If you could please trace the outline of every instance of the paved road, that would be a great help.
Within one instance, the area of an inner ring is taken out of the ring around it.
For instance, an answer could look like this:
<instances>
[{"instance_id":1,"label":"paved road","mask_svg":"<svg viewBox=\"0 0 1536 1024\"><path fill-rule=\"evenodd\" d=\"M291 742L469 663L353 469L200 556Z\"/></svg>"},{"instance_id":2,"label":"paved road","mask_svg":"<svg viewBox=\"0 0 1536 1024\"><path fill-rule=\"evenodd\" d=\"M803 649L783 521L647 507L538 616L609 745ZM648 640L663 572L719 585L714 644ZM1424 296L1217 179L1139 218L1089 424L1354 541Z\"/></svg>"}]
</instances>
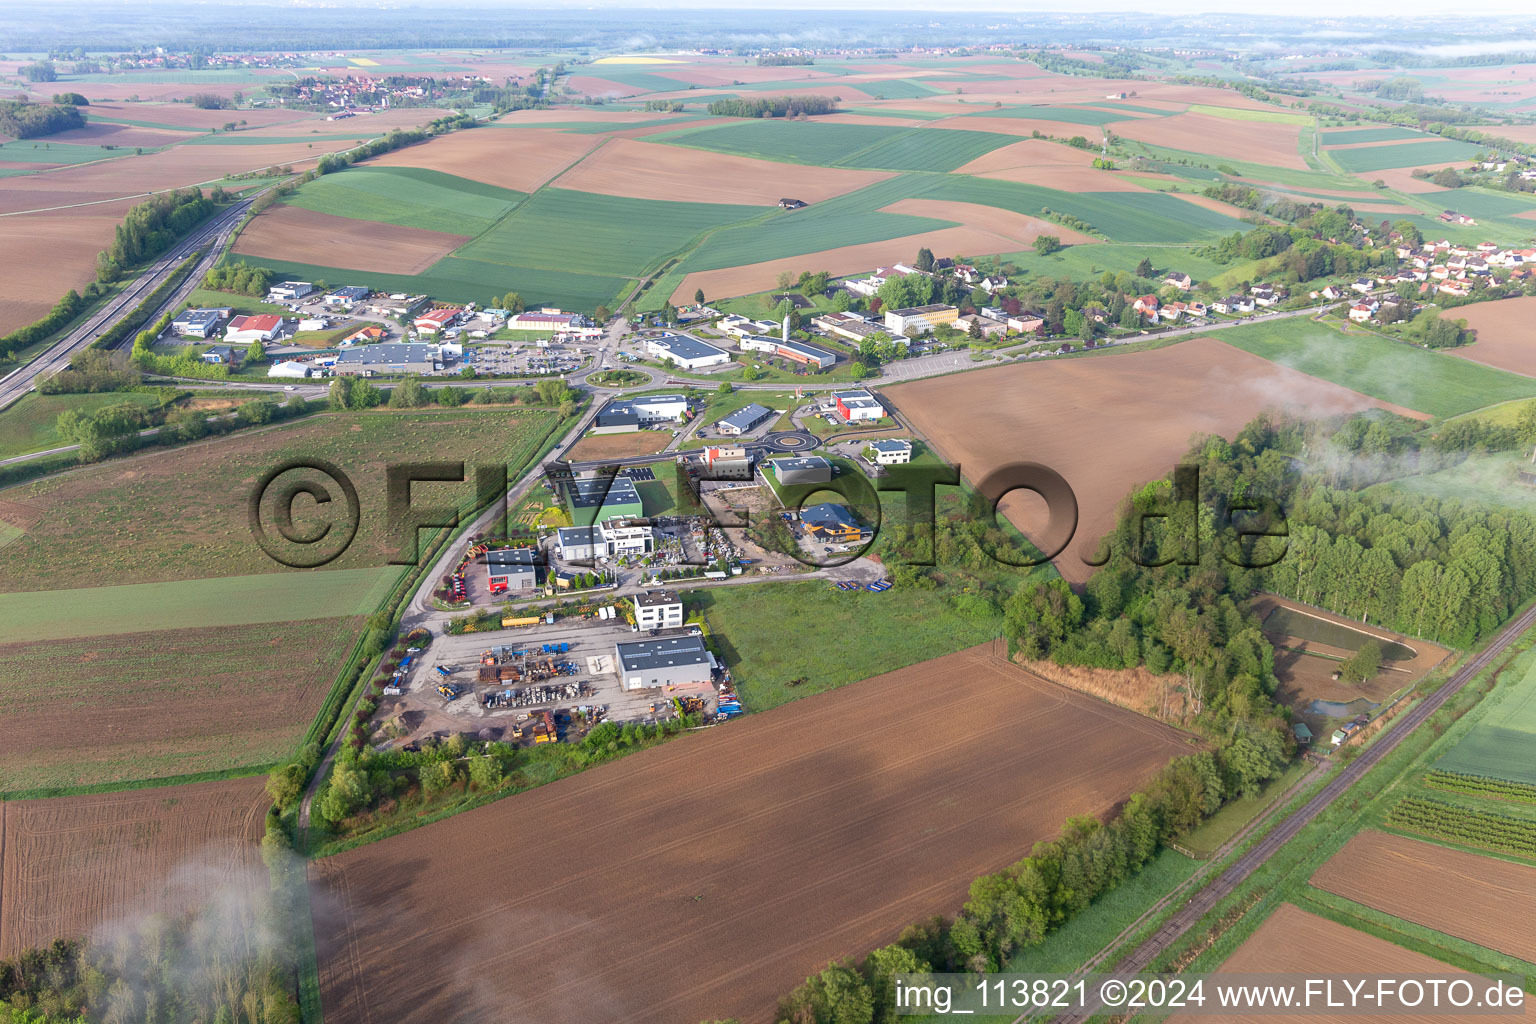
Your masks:
<instances>
[{"instance_id":1,"label":"paved road","mask_svg":"<svg viewBox=\"0 0 1536 1024\"><path fill-rule=\"evenodd\" d=\"M1440 689L1414 706L1390 729L1364 750L1300 809L1282 821L1213 881L1198 892L1155 933L1113 967L1115 973L1143 972L1154 960L1177 943L1226 897L1364 776L1366 772L1394 750L1417 727L1491 663L1536 622L1536 607L1530 608L1502 630L1483 651L1466 662ZM1055 1018L1056 1024L1082 1024L1102 1007L1096 1004L1090 1008L1066 1013ZM1017 1018L1015 1024L1026 1020L1027 1015Z\"/></svg>"},{"instance_id":2,"label":"paved road","mask_svg":"<svg viewBox=\"0 0 1536 1024\"><path fill-rule=\"evenodd\" d=\"M65 368L72 358L133 309L170 276L189 255L206 246L208 253L188 278L187 284L167 299L167 304L180 301L180 297L191 290L205 265L213 260L250 205L252 197L238 202L194 232L148 268L131 284L75 330L0 382L0 411L31 390L39 377L45 377Z\"/></svg>"}]
</instances>

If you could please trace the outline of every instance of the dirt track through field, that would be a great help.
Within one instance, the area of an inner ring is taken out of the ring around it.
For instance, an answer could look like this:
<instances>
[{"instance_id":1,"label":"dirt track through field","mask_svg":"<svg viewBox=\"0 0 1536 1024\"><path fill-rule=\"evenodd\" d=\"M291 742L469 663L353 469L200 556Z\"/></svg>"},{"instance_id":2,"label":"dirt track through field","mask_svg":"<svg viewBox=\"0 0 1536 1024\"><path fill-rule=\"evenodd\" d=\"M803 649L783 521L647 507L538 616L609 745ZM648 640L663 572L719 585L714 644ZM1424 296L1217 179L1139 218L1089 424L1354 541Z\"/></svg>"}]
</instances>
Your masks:
<instances>
[{"instance_id":1,"label":"dirt track through field","mask_svg":"<svg viewBox=\"0 0 1536 1024\"><path fill-rule=\"evenodd\" d=\"M25 948L43 946L58 938L82 938L128 915L179 912L191 901L205 899L235 872L260 868L259 846L268 799L262 777L136 791L0 803L0 957L10 957Z\"/></svg>"},{"instance_id":2,"label":"dirt track through field","mask_svg":"<svg viewBox=\"0 0 1536 1024\"><path fill-rule=\"evenodd\" d=\"M989 644L865 681L713 729L408 833L316 862L311 872L325 1014L333 1024L464 1019L566 1022L673 1022L737 1016L753 1024L770 1020L776 999L831 958L856 955L893 940L906 924L960 907L972 878L1014 862L1072 814L1102 814L1170 757L1193 750L1190 739L1159 724L1040 680L994 656Z\"/></svg>"},{"instance_id":3,"label":"dirt track through field","mask_svg":"<svg viewBox=\"0 0 1536 1024\"><path fill-rule=\"evenodd\" d=\"M1530 926L1536 918L1536 868L1381 832L1369 831L1357 835L1313 874L1310 884L1391 915L1530 961L1536 961L1536 933ZM1434 892L1433 899L1425 899L1425 892Z\"/></svg>"},{"instance_id":4,"label":"dirt track through field","mask_svg":"<svg viewBox=\"0 0 1536 1024\"><path fill-rule=\"evenodd\" d=\"M1093 572L1083 559L1093 556L1098 540L1113 527L1117 507L1135 486L1169 473L1197 434L1215 433L1229 438L1262 411L1281 410L1308 416L1334 415L1372 407L1401 410L1342 387L1272 363L1211 338L1197 338L1160 349L1021 364L895 385L883 391L949 462L958 462L973 483L1007 462L1030 461L1046 464L1064 477L1075 491L1080 519L1075 537L1054 563L1068 581L1084 582ZM1001 509L1026 535L1046 525L1031 507L1005 499Z\"/></svg>"},{"instance_id":5,"label":"dirt track through field","mask_svg":"<svg viewBox=\"0 0 1536 1024\"><path fill-rule=\"evenodd\" d=\"M1222 965L1220 971L1238 973L1290 973L1315 976L1320 973L1341 973L1404 976L1443 976L1461 971L1445 963L1395 945L1386 940L1306 912L1290 904L1282 904ZM1528 999L1525 1013L1518 1017L1434 1013L1361 1016L1357 1014L1314 1012L1302 1014L1228 1015L1219 1018L1205 1015L1177 1014L1167 1019L1167 1024L1205 1024L1216 1019L1228 1024L1352 1024L1362 1021L1389 1019L1395 1024L1471 1024L1533 1018Z\"/></svg>"},{"instance_id":6,"label":"dirt track through field","mask_svg":"<svg viewBox=\"0 0 1536 1024\"><path fill-rule=\"evenodd\" d=\"M236 253L316 265L409 276L421 273L470 239L466 236L330 215L292 206L276 206L268 210L241 233L233 249Z\"/></svg>"}]
</instances>

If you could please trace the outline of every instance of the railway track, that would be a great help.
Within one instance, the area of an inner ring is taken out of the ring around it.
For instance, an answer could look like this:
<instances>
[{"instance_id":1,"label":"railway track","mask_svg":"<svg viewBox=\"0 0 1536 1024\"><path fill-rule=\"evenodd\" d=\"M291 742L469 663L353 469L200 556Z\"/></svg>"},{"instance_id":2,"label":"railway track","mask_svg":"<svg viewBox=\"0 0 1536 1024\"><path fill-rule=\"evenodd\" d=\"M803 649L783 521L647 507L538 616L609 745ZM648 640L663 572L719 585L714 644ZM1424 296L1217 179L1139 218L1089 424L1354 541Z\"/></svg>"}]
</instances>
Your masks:
<instances>
[{"instance_id":1,"label":"railway track","mask_svg":"<svg viewBox=\"0 0 1536 1024\"><path fill-rule=\"evenodd\" d=\"M1511 643L1536 624L1536 606L1532 606L1500 631L1485 649L1458 669L1443 686L1404 714L1397 727L1387 731L1319 791L1304 806L1280 822L1255 845L1206 886L1194 894L1187 903L1146 940L1114 965L1114 973L1139 973L1182 938L1212 909L1349 789L1429 717L1505 651ZM1053 1018L1058 1024L1082 1024L1104 1007L1097 1003L1087 1008L1070 1011ZM1022 1024L1030 1015L1018 1016L1013 1024Z\"/></svg>"}]
</instances>

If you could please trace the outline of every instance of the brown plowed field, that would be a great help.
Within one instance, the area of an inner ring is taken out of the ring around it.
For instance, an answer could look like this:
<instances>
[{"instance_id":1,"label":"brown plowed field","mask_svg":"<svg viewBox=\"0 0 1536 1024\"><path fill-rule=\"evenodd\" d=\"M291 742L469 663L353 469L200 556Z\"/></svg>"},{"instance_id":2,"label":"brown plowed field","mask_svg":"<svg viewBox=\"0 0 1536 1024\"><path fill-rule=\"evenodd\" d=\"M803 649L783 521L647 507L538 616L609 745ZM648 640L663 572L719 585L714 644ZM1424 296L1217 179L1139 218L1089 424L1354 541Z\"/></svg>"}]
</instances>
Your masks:
<instances>
[{"instance_id":1,"label":"brown plowed field","mask_svg":"<svg viewBox=\"0 0 1536 1024\"><path fill-rule=\"evenodd\" d=\"M318 115L302 125L275 125L243 128L237 133L240 138L263 137L301 137L311 133L321 136L344 136L350 139L365 139L384 134L393 129L419 127L439 117L454 114L452 110L425 107L417 108L411 107L361 113L335 121L329 121Z\"/></svg>"},{"instance_id":2,"label":"brown plowed field","mask_svg":"<svg viewBox=\"0 0 1536 1024\"><path fill-rule=\"evenodd\" d=\"M113 241L114 231L134 201L126 200L71 209L0 217L0 334L40 320L70 288L81 289L96 277L96 255Z\"/></svg>"},{"instance_id":3,"label":"brown plowed field","mask_svg":"<svg viewBox=\"0 0 1536 1024\"><path fill-rule=\"evenodd\" d=\"M1019 245L1007 236L986 229L952 226L877 242L864 243L734 267L689 273L671 295L673 303L689 303L699 287L710 297L726 297L750 294L773 288L780 272L787 270L796 276L802 271L817 272L824 269L835 277L868 271L911 257L922 246L937 252L963 253L969 255L987 255L1018 251ZM1000 213L988 206L989 213Z\"/></svg>"},{"instance_id":4,"label":"brown plowed field","mask_svg":"<svg viewBox=\"0 0 1536 1024\"><path fill-rule=\"evenodd\" d=\"M1532 330L1533 319L1536 315L1536 297L1523 296L1473 304L1453 310L1447 316L1454 319L1464 319L1479 333L1473 345L1445 350L1454 356L1528 376L1536 376L1536 334Z\"/></svg>"},{"instance_id":5,"label":"brown plowed field","mask_svg":"<svg viewBox=\"0 0 1536 1024\"><path fill-rule=\"evenodd\" d=\"M1528 961L1536 960L1536 931L1530 927L1536 916L1536 868L1377 831L1361 832L1318 869L1311 878L1311 885L1389 914Z\"/></svg>"},{"instance_id":6,"label":"brown plowed field","mask_svg":"<svg viewBox=\"0 0 1536 1024\"><path fill-rule=\"evenodd\" d=\"M1080 518L1075 537L1054 563L1068 581L1084 582L1093 571L1082 559L1093 556L1098 540L1113 527L1118 504L1135 486L1168 473L1187 449L1193 435L1211 433L1231 437L1257 414L1269 408L1316 417L1369 408L1396 408L1344 388L1274 364L1211 338L1198 338L1161 349L1014 365L895 385L883 391L948 462L957 462L973 483L1003 464L1022 460L1043 463L1064 476L1076 493ZM1002 511L1025 533L1045 526L1024 504L1005 499Z\"/></svg>"},{"instance_id":7,"label":"brown plowed field","mask_svg":"<svg viewBox=\"0 0 1536 1024\"><path fill-rule=\"evenodd\" d=\"M645 199L770 206L785 196L814 203L850 192L893 176L885 172L812 167L625 139L614 139L558 179L558 188Z\"/></svg>"},{"instance_id":8,"label":"brown plowed field","mask_svg":"<svg viewBox=\"0 0 1536 1024\"><path fill-rule=\"evenodd\" d=\"M610 80L590 75L575 75L568 80L568 87L581 96L607 97L611 98L626 97L648 92L645 87L626 85Z\"/></svg>"},{"instance_id":9,"label":"brown plowed field","mask_svg":"<svg viewBox=\"0 0 1536 1024\"><path fill-rule=\"evenodd\" d=\"M407 166L439 171L517 191L533 191L604 141L603 136L574 134L545 129L527 129L493 125L467 132L458 132L432 140L430 144L393 151L370 161L372 166Z\"/></svg>"},{"instance_id":10,"label":"brown plowed field","mask_svg":"<svg viewBox=\"0 0 1536 1024\"><path fill-rule=\"evenodd\" d=\"M107 783L271 763L291 755L361 629L359 619L334 618L312 621L139 633L0 645L0 697L6 741L0 751L0 788L15 790Z\"/></svg>"},{"instance_id":11,"label":"brown plowed field","mask_svg":"<svg viewBox=\"0 0 1536 1024\"><path fill-rule=\"evenodd\" d=\"M1300 125L1293 124L1238 120L1197 113L1184 113L1165 117L1114 122L1108 126L1112 131L1127 138L1185 151L1223 157L1273 166L1305 170L1307 166L1299 151Z\"/></svg>"},{"instance_id":12,"label":"brown plowed field","mask_svg":"<svg viewBox=\"0 0 1536 1024\"><path fill-rule=\"evenodd\" d=\"M1146 719L1041 681L992 655L990 644L877 677L695 735L438 823L316 862L311 875L324 1011L334 1024L490 1019L562 1024L603 1020L668 1023L735 1016L754 1024L770 1021L776 1000L829 959L856 955L893 940L906 924L961 906L972 878L1013 863L1072 814L1103 814L1169 758L1192 749L1186 736Z\"/></svg>"},{"instance_id":13,"label":"brown plowed field","mask_svg":"<svg viewBox=\"0 0 1536 1024\"><path fill-rule=\"evenodd\" d=\"M1089 244L1099 242L1097 238L1046 220L995 207L958 201L914 199L903 199L882 208L882 212L928 217L956 221L969 228L1002 236L1019 249L1031 248L1037 236L1043 233L1054 235L1067 244ZM974 249L954 250L972 253Z\"/></svg>"},{"instance_id":14,"label":"brown plowed field","mask_svg":"<svg viewBox=\"0 0 1536 1024\"><path fill-rule=\"evenodd\" d=\"M220 110L206 110L186 104L122 103L98 103L93 101L88 111L98 116L118 118L197 131L205 131L210 128L220 128L231 120L246 121L248 126L261 126L284 123L291 124L303 121L320 121L319 116L309 112L276 109Z\"/></svg>"},{"instance_id":15,"label":"brown plowed field","mask_svg":"<svg viewBox=\"0 0 1536 1024\"><path fill-rule=\"evenodd\" d=\"M678 116L665 112L632 110L624 111L585 107L577 109L562 108L544 109L531 109L510 112L497 118L494 123L511 126L527 126L536 127L549 124L633 122L638 125L650 121Z\"/></svg>"},{"instance_id":16,"label":"brown plowed field","mask_svg":"<svg viewBox=\"0 0 1536 1024\"><path fill-rule=\"evenodd\" d=\"M469 239L465 236L324 214L292 206L276 206L257 218L240 235L233 250L237 253L356 270L405 275L420 274Z\"/></svg>"},{"instance_id":17,"label":"brown plowed field","mask_svg":"<svg viewBox=\"0 0 1536 1024\"><path fill-rule=\"evenodd\" d=\"M48 137L47 142L83 145L112 145L130 149L135 147L156 148L196 138L198 133L148 128L102 122L93 122L82 128L58 133Z\"/></svg>"},{"instance_id":18,"label":"brown plowed field","mask_svg":"<svg viewBox=\"0 0 1536 1024\"><path fill-rule=\"evenodd\" d=\"M261 869L258 845L269 800L260 777L124 792L0 803L0 958L65 937L82 938L131 914L180 912L216 893L235 873Z\"/></svg>"},{"instance_id":19,"label":"brown plowed field","mask_svg":"<svg viewBox=\"0 0 1536 1024\"><path fill-rule=\"evenodd\" d=\"M1344 973L1426 977L1462 973L1459 969L1425 955L1396 946L1386 940L1306 912L1290 904L1282 904L1220 967L1223 973L1287 973L1316 976L1325 973ZM1226 1015L1219 1018L1192 1014L1177 1014L1167 1019L1167 1024L1200 1024L1219 1019L1225 1024L1356 1024L1363 1020L1390 1020L1395 1024L1476 1024L1493 1020L1532 1019L1531 1000L1527 1000L1525 1014L1514 1018L1472 1014L1400 1013L1364 1017L1347 1012L1331 1013L1314 1010L1301 1014Z\"/></svg>"},{"instance_id":20,"label":"brown plowed field","mask_svg":"<svg viewBox=\"0 0 1536 1024\"><path fill-rule=\"evenodd\" d=\"M619 458L651 454L662 451L673 438L671 431L644 430L618 434L598 435L581 439L566 454L567 460L584 461L608 458Z\"/></svg>"},{"instance_id":21,"label":"brown plowed field","mask_svg":"<svg viewBox=\"0 0 1536 1024\"><path fill-rule=\"evenodd\" d=\"M694 65L689 67L657 66L658 72L668 78L702 86L728 87L737 82L748 83L835 78L841 81L842 77L810 67L764 67L736 64L715 67Z\"/></svg>"},{"instance_id":22,"label":"brown plowed field","mask_svg":"<svg viewBox=\"0 0 1536 1024\"><path fill-rule=\"evenodd\" d=\"M1027 139L992 151L959 168L956 173L978 175L1075 192L1146 191L1142 186L1115 173L1091 168L1095 153L1044 140ZM969 120L995 120L982 118L957 120L951 124L960 128Z\"/></svg>"},{"instance_id":23,"label":"brown plowed field","mask_svg":"<svg viewBox=\"0 0 1536 1024\"><path fill-rule=\"evenodd\" d=\"M970 130L1020 136L1027 138L1036 130L1046 135L1069 138L1080 134L1097 142L1101 135L1098 129L1090 125L1078 125L1065 122L1000 116L952 117L928 122L927 127L945 130ZM948 111L957 114L969 113L964 108Z\"/></svg>"}]
</instances>

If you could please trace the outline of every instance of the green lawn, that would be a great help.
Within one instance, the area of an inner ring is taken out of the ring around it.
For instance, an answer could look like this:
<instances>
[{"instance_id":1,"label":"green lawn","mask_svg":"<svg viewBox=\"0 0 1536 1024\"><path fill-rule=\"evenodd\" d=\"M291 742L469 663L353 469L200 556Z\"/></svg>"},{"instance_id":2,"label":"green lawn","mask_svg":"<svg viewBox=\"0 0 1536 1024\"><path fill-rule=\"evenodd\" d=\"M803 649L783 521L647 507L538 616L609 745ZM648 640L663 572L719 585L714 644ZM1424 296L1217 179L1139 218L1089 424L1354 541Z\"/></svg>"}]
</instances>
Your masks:
<instances>
[{"instance_id":1,"label":"green lawn","mask_svg":"<svg viewBox=\"0 0 1536 1024\"><path fill-rule=\"evenodd\" d=\"M690 606L702 608L735 679L743 701L750 710L760 710L982 643L996 637L1002 628L1001 617L971 618L953 611L944 592L927 590L839 591L823 580L720 587L691 592L686 599ZM807 682L791 688L787 683L802 676ZM807 638L807 642L785 642L792 637Z\"/></svg>"},{"instance_id":2,"label":"green lawn","mask_svg":"<svg viewBox=\"0 0 1536 1024\"><path fill-rule=\"evenodd\" d=\"M272 313L288 316L292 313L286 306L274 303L270 303L248 296L199 287L190 292L186 305L190 308L219 308L228 307L239 313ZM245 258L237 256L236 261Z\"/></svg>"},{"instance_id":3,"label":"green lawn","mask_svg":"<svg viewBox=\"0 0 1536 1024\"><path fill-rule=\"evenodd\" d=\"M377 607L400 577L402 566L331 571L277 572L256 575L0 595L0 643L47 640L176 629L233 626L365 614Z\"/></svg>"},{"instance_id":4,"label":"green lawn","mask_svg":"<svg viewBox=\"0 0 1536 1024\"><path fill-rule=\"evenodd\" d=\"M524 194L432 170L418 168L358 166L321 177L302 186L287 203L320 213L472 236L480 234L520 202Z\"/></svg>"},{"instance_id":5,"label":"green lawn","mask_svg":"<svg viewBox=\"0 0 1536 1024\"><path fill-rule=\"evenodd\" d=\"M70 408L85 413L94 412L104 407L124 403L150 408L160 405L161 397L153 392L109 393L73 395L58 395L30 394L0 413L0 458L7 458L66 445L71 442L60 438L55 428L58 416Z\"/></svg>"},{"instance_id":6,"label":"green lawn","mask_svg":"<svg viewBox=\"0 0 1536 1024\"><path fill-rule=\"evenodd\" d=\"M1503 401L1536 395L1536 381L1428 350L1366 334L1345 334L1305 318L1241 326L1216 332L1213 337L1277 363L1334 382L1379 399L1439 417L1449 417Z\"/></svg>"},{"instance_id":7,"label":"green lawn","mask_svg":"<svg viewBox=\"0 0 1536 1024\"><path fill-rule=\"evenodd\" d=\"M1331 149L1329 155L1341 168L1352 173L1366 173L1388 169L1421 166L1456 161L1470 161L1480 148L1475 145L1454 140L1437 139L1433 141L1415 142L1383 146L1371 146L1355 149Z\"/></svg>"}]
</instances>

